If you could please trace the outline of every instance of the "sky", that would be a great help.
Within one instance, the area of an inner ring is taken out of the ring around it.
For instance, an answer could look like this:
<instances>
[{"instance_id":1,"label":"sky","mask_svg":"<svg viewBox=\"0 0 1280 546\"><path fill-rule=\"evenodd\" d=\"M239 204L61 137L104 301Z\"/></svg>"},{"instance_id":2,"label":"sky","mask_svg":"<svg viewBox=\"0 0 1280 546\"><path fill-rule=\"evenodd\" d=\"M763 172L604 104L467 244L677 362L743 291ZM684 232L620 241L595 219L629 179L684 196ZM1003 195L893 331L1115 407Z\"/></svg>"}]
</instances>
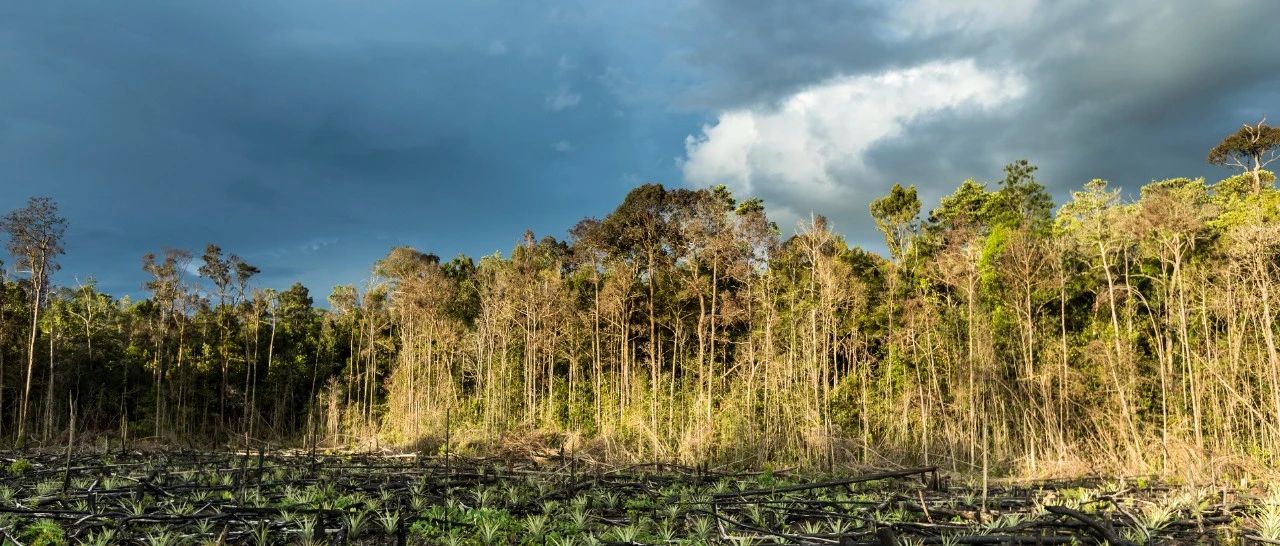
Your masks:
<instances>
[{"instance_id":1,"label":"sky","mask_svg":"<svg viewBox=\"0 0 1280 546\"><path fill-rule=\"evenodd\" d=\"M57 282L70 285L92 277L108 293L142 295L141 255L181 247L197 255L211 242L261 268L260 287L305 283L319 302L336 284L359 283L392 246L407 245L444 256L506 253L527 230L560 237L583 216L606 216L638 183L659 182L672 187L728 186L741 198L759 196L786 232L814 213L825 214L852 244L880 247L866 205L896 182L918 185L926 210L965 179L997 180L1005 163L1024 158L1040 166L1039 177L1060 200L1093 177L1133 190L1151 180L1178 176L1223 178L1231 172L1205 164L1207 150L1242 123L1280 114L1280 3L1272 0L1015 0L795 1L738 0L548 1L445 0L125 2L4 2L0 7L0 207L11 211L33 195L53 196L70 224Z\"/></svg>"}]
</instances>

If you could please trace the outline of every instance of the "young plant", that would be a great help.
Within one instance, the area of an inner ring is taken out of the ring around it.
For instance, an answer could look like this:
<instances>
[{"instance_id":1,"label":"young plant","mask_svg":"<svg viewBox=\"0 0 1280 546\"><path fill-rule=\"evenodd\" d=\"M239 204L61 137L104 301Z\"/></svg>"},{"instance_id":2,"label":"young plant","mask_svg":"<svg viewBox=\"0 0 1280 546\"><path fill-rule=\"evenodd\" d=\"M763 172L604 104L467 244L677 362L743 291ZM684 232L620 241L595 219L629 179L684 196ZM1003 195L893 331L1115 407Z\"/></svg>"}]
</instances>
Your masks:
<instances>
[{"instance_id":1,"label":"young plant","mask_svg":"<svg viewBox=\"0 0 1280 546\"><path fill-rule=\"evenodd\" d=\"M33 465L30 461L24 458L19 458L12 461L7 468L7 473L12 476L21 476L32 469Z\"/></svg>"},{"instance_id":2,"label":"young plant","mask_svg":"<svg viewBox=\"0 0 1280 546\"><path fill-rule=\"evenodd\" d=\"M378 520L381 525L383 532L388 535L394 535L398 529L401 515L399 511L395 510L387 510L379 513Z\"/></svg>"},{"instance_id":3,"label":"young plant","mask_svg":"<svg viewBox=\"0 0 1280 546\"><path fill-rule=\"evenodd\" d=\"M1257 514L1251 519L1260 537L1269 541L1275 541L1280 540L1280 495L1274 493L1260 505Z\"/></svg>"},{"instance_id":4,"label":"young plant","mask_svg":"<svg viewBox=\"0 0 1280 546\"><path fill-rule=\"evenodd\" d=\"M115 530L110 528L102 528L87 534L84 538L82 544L89 546L106 546L114 542Z\"/></svg>"},{"instance_id":5,"label":"young plant","mask_svg":"<svg viewBox=\"0 0 1280 546\"><path fill-rule=\"evenodd\" d=\"M616 542L620 542L626 544L635 544L640 534L640 528L635 525L628 525L613 528L612 532Z\"/></svg>"},{"instance_id":6,"label":"young plant","mask_svg":"<svg viewBox=\"0 0 1280 546\"><path fill-rule=\"evenodd\" d=\"M265 522L260 523L253 529L251 537L255 546L269 546L272 542L273 533L269 523Z\"/></svg>"},{"instance_id":7,"label":"young plant","mask_svg":"<svg viewBox=\"0 0 1280 546\"><path fill-rule=\"evenodd\" d=\"M65 544L65 531L56 521L47 519L40 519L28 525L21 535L25 542L23 543L29 546L53 546Z\"/></svg>"},{"instance_id":8,"label":"young plant","mask_svg":"<svg viewBox=\"0 0 1280 546\"><path fill-rule=\"evenodd\" d=\"M546 531L549 517L545 514L536 514L527 516L524 521L524 526L526 531L530 537L536 540L542 539Z\"/></svg>"},{"instance_id":9,"label":"young plant","mask_svg":"<svg viewBox=\"0 0 1280 546\"><path fill-rule=\"evenodd\" d=\"M491 546L497 543L501 536L502 526L501 522L493 517L487 517L480 521L478 528L478 536L486 546Z\"/></svg>"},{"instance_id":10,"label":"young plant","mask_svg":"<svg viewBox=\"0 0 1280 546\"><path fill-rule=\"evenodd\" d=\"M148 546L176 546L179 541L179 537L171 531L156 531L144 535L143 542Z\"/></svg>"},{"instance_id":11,"label":"young plant","mask_svg":"<svg viewBox=\"0 0 1280 546\"><path fill-rule=\"evenodd\" d=\"M344 513L343 520L348 532L348 536L353 539L358 538L364 531L369 521L370 513L366 510L357 510Z\"/></svg>"},{"instance_id":12,"label":"young plant","mask_svg":"<svg viewBox=\"0 0 1280 546\"><path fill-rule=\"evenodd\" d=\"M691 522L691 529L694 535L698 538L705 540L710 539L714 525L710 517L696 517ZM811 534L818 534L816 531Z\"/></svg>"}]
</instances>

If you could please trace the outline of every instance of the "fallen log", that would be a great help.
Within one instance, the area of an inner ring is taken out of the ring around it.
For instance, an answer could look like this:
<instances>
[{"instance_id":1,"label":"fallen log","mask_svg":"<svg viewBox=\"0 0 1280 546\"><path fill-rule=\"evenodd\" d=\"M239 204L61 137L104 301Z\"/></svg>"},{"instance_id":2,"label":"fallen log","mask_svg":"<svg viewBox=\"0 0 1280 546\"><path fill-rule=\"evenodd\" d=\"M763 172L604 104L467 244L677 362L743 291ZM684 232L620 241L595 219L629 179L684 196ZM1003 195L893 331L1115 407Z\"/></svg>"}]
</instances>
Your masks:
<instances>
[{"instance_id":1,"label":"fallen log","mask_svg":"<svg viewBox=\"0 0 1280 546\"><path fill-rule=\"evenodd\" d=\"M713 496L718 499L725 498L766 495L825 488L846 486L858 483L887 479L920 476L937 472L937 467L921 467L892 471L878 472L849 478L779 487L755 489L742 491L717 493Z\"/></svg>"},{"instance_id":2,"label":"fallen log","mask_svg":"<svg viewBox=\"0 0 1280 546\"><path fill-rule=\"evenodd\" d=\"M1084 524L1085 528L1097 539L1116 546L1139 546L1135 543L1121 538L1105 526L1080 511L1060 506L1045 506L1045 510L1051 513L1072 518Z\"/></svg>"}]
</instances>

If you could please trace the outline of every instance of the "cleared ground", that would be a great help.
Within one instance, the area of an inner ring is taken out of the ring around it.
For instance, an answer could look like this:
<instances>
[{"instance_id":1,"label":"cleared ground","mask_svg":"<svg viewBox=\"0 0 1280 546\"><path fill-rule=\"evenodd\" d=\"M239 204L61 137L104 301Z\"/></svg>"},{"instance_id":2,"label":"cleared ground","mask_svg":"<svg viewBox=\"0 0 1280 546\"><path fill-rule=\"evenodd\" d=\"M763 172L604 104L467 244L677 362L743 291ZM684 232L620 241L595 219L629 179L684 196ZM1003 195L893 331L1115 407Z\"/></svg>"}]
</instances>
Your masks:
<instances>
[{"instance_id":1,"label":"cleared ground","mask_svg":"<svg viewBox=\"0 0 1280 546\"><path fill-rule=\"evenodd\" d=\"M295 453L165 451L82 454L0 454L0 542L27 546L43 544L406 544L563 546L577 544L906 544L1280 544L1280 497L1208 487L1166 487L1142 479L1053 482L988 488L985 500L981 488L964 486L931 468L848 471L820 476L790 472L734 473L662 464L614 467L558 456L534 460L374 455L318 455Z\"/></svg>"}]
</instances>

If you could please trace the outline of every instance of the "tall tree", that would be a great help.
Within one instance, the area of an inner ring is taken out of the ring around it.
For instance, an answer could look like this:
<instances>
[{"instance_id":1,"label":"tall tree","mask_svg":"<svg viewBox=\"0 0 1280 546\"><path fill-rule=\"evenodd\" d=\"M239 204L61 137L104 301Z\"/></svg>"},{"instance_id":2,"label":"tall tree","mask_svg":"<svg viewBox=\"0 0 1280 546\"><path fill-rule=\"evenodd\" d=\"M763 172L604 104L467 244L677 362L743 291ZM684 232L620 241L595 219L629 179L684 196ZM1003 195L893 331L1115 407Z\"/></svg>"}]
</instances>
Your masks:
<instances>
[{"instance_id":1,"label":"tall tree","mask_svg":"<svg viewBox=\"0 0 1280 546\"><path fill-rule=\"evenodd\" d=\"M1209 163L1216 165L1226 165L1238 168L1252 176L1254 185L1253 194L1261 193L1263 186L1263 169L1273 162L1280 158L1280 128L1268 126L1265 118L1254 125L1244 124L1239 130L1227 136L1209 152L1207 159Z\"/></svg>"},{"instance_id":2,"label":"tall tree","mask_svg":"<svg viewBox=\"0 0 1280 546\"><path fill-rule=\"evenodd\" d=\"M1004 166L1005 177L999 181L999 188L988 205L987 215L991 222L1015 227L1026 226L1036 230L1047 227L1052 218L1053 202L1044 185L1038 182L1034 174L1038 168L1024 159Z\"/></svg>"},{"instance_id":3,"label":"tall tree","mask_svg":"<svg viewBox=\"0 0 1280 546\"><path fill-rule=\"evenodd\" d=\"M59 268L56 258L64 253L62 243L67 225L66 220L59 215L56 203L50 197L31 197L26 206L15 210L0 219L0 229L9 235L8 251L16 258L16 267L21 271L28 273L31 307L31 323L27 351L27 368L22 399L19 413L18 436L20 442L25 433L35 356L35 348L41 309L51 274Z\"/></svg>"},{"instance_id":4,"label":"tall tree","mask_svg":"<svg viewBox=\"0 0 1280 546\"><path fill-rule=\"evenodd\" d=\"M661 448L657 435L657 395L660 363L659 354L657 299L659 270L665 266L670 256L671 238L674 234L670 220L670 205L667 191L661 184L645 184L629 192L620 206L604 220L604 226L610 240L614 241L616 254L627 257L632 263L642 263L645 271L644 279L647 290L648 355L650 371L650 424L655 456Z\"/></svg>"},{"instance_id":5,"label":"tall tree","mask_svg":"<svg viewBox=\"0 0 1280 546\"><path fill-rule=\"evenodd\" d=\"M887 305L888 363L892 367L900 358L899 350L900 345L895 338L895 316L901 306L901 301L910 298L902 288L911 286L909 280L904 278L909 269L912 250L916 247L913 243L919 226L918 218L921 206L914 184L905 188L895 183L888 194L871 202L869 208L877 227L883 234L892 259L888 266L889 291L885 301Z\"/></svg>"},{"instance_id":6,"label":"tall tree","mask_svg":"<svg viewBox=\"0 0 1280 546\"><path fill-rule=\"evenodd\" d=\"M218 426L224 428L226 420L226 402L228 387L229 350L227 340L227 299L233 278L233 262L222 257L222 249L211 242L206 248L201 258L203 262L197 272L214 284L218 300L218 305L215 312L219 334L218 352L221 360L221 381L219 391Z\"/></svg>"},{"instance_id":7,"label":"tall tree","mask_svg":"<svg viewBox=\"0 0 1280 546\"><path fill-rule=\"evenodd\" d=\"M888 194L871 202L870 211L878 229L883 233L889 252L896 261L904 260L910 248L911 234L916 230L921 205L915 185L904 187L895 183Z\"/></svg>"},{"instance_id":8,"label":"tall tree","mask_svg":"<svg viewBox=\"0 0 1280 546\"><path fill-rule=\"evenodd\" d=\"M154 401L154 434L162 434L166 408L166 398L163 390L168 368L167 337L171 327L179 332L175 357L177 365L181 370L184 354L186 317L186 305L189 295L183 282L184 273L191 259L190 253L184 249L165 249L163 260L157 261L155 254L149 253L143 256L143 270L153 277L143 285L152 293L152 300L156 305L158 314L156 318L158 326L155 331L155 347L153 355Z\"/></svg>"}]
</instances>

